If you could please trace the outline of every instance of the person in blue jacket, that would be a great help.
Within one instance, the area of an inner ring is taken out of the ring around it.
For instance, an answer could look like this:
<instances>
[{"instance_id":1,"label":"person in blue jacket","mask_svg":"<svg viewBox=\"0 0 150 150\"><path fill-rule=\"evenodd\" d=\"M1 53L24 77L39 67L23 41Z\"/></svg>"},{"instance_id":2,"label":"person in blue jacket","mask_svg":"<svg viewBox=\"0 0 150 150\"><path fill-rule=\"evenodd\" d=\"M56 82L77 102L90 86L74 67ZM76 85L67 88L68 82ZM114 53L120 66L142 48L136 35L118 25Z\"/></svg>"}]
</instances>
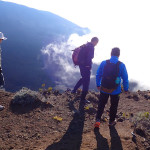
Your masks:
<instances>
[{"instance_id":1,"label":"person in blue jacket","mask_svg":"<svg viewBox=\"0 0 150 150\"><path fill-rule=\"evenodd\" d=\"M83 87L81 97L81 101L86 102L84 103L88 103L90 102L85 99L85 98L88 92L90 82L90 78L92 65L92 60L94 57L94 48L97 44L99 40L97 37L93 37L91 40L91 42L89 42L86 44L86 48L80 52L79 59L79 67L81 75L81 77L77 83L76 84L73 90L72 89L72 93L76 93L77 89L82 85Z\"/></svg>"},{"instance_id":2,"label":"person in blue jacket","mask_svg":"<svg viewBox=\"0 0 150 150\"><path fill-rule=\"evenodd\" d=\"M106 64L106 59L104 62L103 60L98 68L96 76L96 82L97 88L100 92L100 94L96 119L95 127L98 127L99 129L102 114L103 114L104 109L110 95L110 99L111 103L109 115L110 115L109 125L112 126L116 124L115 118L117 113L118 104L119 100L119 96L121 92L121 84L123 79L123 84L124 90L127 94L129 86L128 75L128 74L124 63L120 62L119 67L117 80L118 84L117 88L113 91L111 92L107 92L102 89L101 86L104 68ZM117 64L120 54L120 49L116 47L112 49L111 53L111 57L109 61L111 63Z\"/></svg>"}]
</instances>

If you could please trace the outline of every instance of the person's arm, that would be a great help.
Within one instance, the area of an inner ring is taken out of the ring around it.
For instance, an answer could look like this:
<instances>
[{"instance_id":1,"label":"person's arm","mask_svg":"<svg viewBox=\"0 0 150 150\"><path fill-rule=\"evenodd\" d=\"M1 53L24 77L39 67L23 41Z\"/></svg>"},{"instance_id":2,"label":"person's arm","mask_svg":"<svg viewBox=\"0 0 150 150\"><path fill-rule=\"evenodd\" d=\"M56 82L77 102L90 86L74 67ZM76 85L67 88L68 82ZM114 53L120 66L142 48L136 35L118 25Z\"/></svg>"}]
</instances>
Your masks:
<instances>
[{"instance_id":1,"label":"person's arm","mask_svg":"<svg viewBox=\"0 0 150 150\"><path fill-rule=\"evenodd\" d=\"M100 90L101 83L102 73L103 75L103 70L105 63L105 61L103 61L98 68L96 75L96 85L98 90Z\"/></svg>"},{"instance_id":2,"label":"person's arm","mask_svg":"<svg viewBox=\"0 0 150 150\"><path fill-rule=\"evenodd\" d=\"M91 67L92 63L92 59L94 58L94 47L93 46L89 46L87 52L86 65L86 67Z\"/></svg>"},{"instance_id":3,"label":"person's arm","mask_svg":"<svg viewBox=\"0 0 150 150\"><path fill-rule=\"evenodd\" d=\"M129 84L128 75L126 68L127 67L123 64L122 64L121 77L123 80L123 84L124 90L127 94L129 88Z\"/></svg>"}]
</instances>

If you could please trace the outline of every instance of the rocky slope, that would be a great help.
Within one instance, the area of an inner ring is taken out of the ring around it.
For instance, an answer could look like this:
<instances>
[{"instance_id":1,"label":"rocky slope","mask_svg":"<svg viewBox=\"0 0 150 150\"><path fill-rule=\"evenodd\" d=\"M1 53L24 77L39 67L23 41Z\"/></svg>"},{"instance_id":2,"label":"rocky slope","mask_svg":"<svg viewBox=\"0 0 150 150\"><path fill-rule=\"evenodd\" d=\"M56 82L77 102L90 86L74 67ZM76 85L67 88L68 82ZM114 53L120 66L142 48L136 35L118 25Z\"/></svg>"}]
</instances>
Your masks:
<instances>
[{"instance_id":1,"label":"rocky slope","mask_svg":"<svg viewBox=\"0 0 150 150\"><path fill-rule=\"evenodd\" d=\"M91 104L85 107L80 103L79 99L80 95L80 91L75 95L71 94L69 90L61 94L56 92L52 92L46 95L47 99L44 101L37 100L30 104L25 105L21 105L13 104L11 102L15 94L15 93L0 91L0 104L5 106L4 110L0 112L0 150L6 150L10 149L19 150L84 150L123 150L133 150L137 149L142 150L146 150L150 149L150 137L149 130L140 129L134 128L132 121L138 112L147 112L147 115L150 110L150 91L139 91L135 93L125 94L122 92L118 109L117 118L118 121L116 126L109 128L108 123L108 116L110 103L107 104L103 117L103 121L99 130L94 129L93 124L94 126L97 107L99 93L94 92L92 91L87 95L87 99L91 101ZM134 129L134 137L131 133ZM150 129L150 123L148 128Z\"/></svg>"}]
</instances>

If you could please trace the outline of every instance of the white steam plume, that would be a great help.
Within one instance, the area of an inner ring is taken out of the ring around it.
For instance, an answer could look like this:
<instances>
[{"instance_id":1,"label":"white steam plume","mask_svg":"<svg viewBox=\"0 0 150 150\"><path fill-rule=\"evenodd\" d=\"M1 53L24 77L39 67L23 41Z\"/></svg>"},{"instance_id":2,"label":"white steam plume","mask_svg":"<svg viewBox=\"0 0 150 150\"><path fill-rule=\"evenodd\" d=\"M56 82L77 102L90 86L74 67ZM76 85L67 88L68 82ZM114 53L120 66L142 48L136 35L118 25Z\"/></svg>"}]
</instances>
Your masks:
<instances>
[{"instance_id":1,"label":"white steam plume","mask_svg":"<svg viewBox=\"0 0 150 150\"><path fill-rule=\"evenodd\" d=\"M48 69L47 70L53 65L59 65L59 69L56 69L54 73L57 80L54 82L58 85L57 86L62 88L63 86L63 90L66 87L73 87L74 85L80 77L79 69L77 66L76 69L72 61L72 51L74 48L79 46L91 40L92 36L91 34L89 35L79 36L76 34L72 34L69 38L67 42L62 42L55 44L57 43L51 43L42 49L41 51L43 55L47 56L45 62L45 64L44 69Z\"/></svg>"}]
</instances>

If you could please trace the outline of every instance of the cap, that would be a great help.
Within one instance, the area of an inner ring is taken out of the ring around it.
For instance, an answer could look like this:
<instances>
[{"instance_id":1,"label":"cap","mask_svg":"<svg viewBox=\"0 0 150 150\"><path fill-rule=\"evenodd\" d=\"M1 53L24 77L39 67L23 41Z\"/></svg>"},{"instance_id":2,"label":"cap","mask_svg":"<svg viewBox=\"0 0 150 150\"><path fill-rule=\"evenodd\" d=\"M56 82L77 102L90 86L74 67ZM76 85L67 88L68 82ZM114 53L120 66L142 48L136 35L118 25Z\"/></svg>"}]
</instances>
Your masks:
<instances>
[{"instance_id":1,"label":"cap","mask_svg":"<svg viewBox=\"0 0 150 150\"><path fill-rule=\"evenodd\" d=\"M0 33L0 39L5 40L8 38L4 37L4 35L1 31Z\"/></svg>"}]
</instances>

